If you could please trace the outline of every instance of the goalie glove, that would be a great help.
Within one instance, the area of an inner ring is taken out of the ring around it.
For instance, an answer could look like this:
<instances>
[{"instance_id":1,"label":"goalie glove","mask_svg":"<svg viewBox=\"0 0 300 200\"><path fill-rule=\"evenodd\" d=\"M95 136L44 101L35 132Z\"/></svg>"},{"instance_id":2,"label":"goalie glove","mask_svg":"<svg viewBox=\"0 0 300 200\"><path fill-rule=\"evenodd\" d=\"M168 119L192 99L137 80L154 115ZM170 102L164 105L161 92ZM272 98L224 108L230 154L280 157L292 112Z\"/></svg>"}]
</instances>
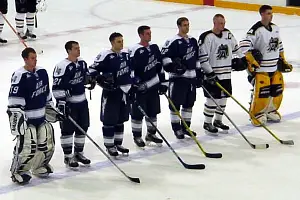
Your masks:
<instances>
[{"instance_id":1,"label":"goalie glove","mask_svg":"<svg viewBox=\"0 0 300 200\"><path fill-rule=\"evenodd\" d=\"M24 110L23 110L20 108L8 108L7 113L9 117L10 128L11 130L11 134L15 136L22 135L24 135L26 130L27 130L27 124Z\"/></svg>"},{"instance_id":2,"label":"goalie glove","mask_svg":"<svg viewBox=\"0 0 300 200\"><path fill-rule=\"evenodd\" d=\"M46 0L37 0L37 3L36 8L37 12L42 12L46 11L47 7L47 5Z\"/></svg>"},{"instance_id":3,"label":"goalie glove","mask_svg":"<svg viewBox=\"0 0 300 200\"><path fill-rule=\"evenodd\" d=\"M257 53L257 50L253 50L248 52L245 54L245 56L248 62L248 71L252 73L256 71L257 68L260 68L260 66L258 62L261 60L256 58L259 57L261 55L262 58L261 52L260 54L259 50ZM259 55L256 55L257 54Z\"/></svg>"},{"instance_id":4,"label":"goalie glove","mask_svg":"<svg viewBox=\"0 0 300 200\"><path fill-rule=\"evenodd\" d=\"M277 64L278 68L278 71L285 73L291 72L293 70L293 66L286 61L284 54L284 52L280 52L280 56Z\"/></svg>"}]
</instances>

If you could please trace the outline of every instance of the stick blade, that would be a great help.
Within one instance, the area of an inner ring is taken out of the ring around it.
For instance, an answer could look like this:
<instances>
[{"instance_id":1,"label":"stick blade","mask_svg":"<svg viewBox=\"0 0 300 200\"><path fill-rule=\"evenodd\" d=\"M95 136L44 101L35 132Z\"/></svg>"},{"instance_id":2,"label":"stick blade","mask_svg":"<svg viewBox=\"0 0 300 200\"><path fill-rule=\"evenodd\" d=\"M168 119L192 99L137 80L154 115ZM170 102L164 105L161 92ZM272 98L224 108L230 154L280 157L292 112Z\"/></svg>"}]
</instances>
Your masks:
<instances>
[{"instance_id":1,"label":"stick blade","mask_svg":"<svg viewBox=\"0 0 300 200\"><path fill-rule=\"evenodd\" d=\"M251 145L253 147L251 148L258 149L265 149L269 148L269 144L258 144L254 145L255 144Z\"/></svg>"},{"instance_id":2,"label":"stick blade","mask_svg":"<svg viewBox=\"0 0 300 200\"><path fill-rule=\"evenodd\" d=\"M209 158L222 158L222 153L205 153L205 156Z\"/></svg>"},{"instance_id":3,"label":"stick blade","mask_svg":"<svg viewBox=\"0 0 300 200\"><path fill-rule=\"evenodd\" d=\"M205 165L203 164L188 164L184 163L184 167L187 169L197 169L198 170L205 169Z\"/></svg>"},{"instance_id":4,"label":"stick blade","mask_svg":"<svg viewBox=\"0 0 300 200\"><path fill-rule=\"evenodd\" d=\"M280 140L280 143L286 145L294 145L294 141L293 140L289 140L283 141L285 140Z\"/></svg>"},{"instance_id":5,"label":"stick blade","mask_svg":"<svg viewBox=\"0 0 300 200\"><path fill-rule=\"evenodd\" d=\"M132 182L136 183L140 183L140 179L138 178L131 177L127 176L128 179Z\"/></svg>"}]
</instances>

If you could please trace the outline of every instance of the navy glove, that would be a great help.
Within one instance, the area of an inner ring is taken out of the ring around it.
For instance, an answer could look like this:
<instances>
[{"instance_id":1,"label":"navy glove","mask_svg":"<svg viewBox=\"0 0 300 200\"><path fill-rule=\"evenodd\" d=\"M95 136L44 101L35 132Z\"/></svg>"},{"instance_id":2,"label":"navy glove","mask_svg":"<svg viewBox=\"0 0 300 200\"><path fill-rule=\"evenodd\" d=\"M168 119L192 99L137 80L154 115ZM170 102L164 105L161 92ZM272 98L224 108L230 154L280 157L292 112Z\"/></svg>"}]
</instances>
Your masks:
<instances>
[{"instance_id":1,"label":"navy glove","mask_svg":"<svg viewBox=\"0 0 300 200\"><path fill-rule=\"evenodd\" d=\"M216 76L214 72L210 72L212 73L206 74L206 76L207 80L206 80L209 84L213 85L217 84L215 83L219 81L219 80L217 76Z\"/></svg>"},{"instance_id":2,"label":"navy glove","mask_svg":"<svg viewBox=\"0 0 300 200\"><path fill-rule=\"evenodd\" d=\"M167 93L168 87L168 86L163 83L160 83L160 85L158 91L159 95L162 95Z\"/></svg>"}]
</instances>

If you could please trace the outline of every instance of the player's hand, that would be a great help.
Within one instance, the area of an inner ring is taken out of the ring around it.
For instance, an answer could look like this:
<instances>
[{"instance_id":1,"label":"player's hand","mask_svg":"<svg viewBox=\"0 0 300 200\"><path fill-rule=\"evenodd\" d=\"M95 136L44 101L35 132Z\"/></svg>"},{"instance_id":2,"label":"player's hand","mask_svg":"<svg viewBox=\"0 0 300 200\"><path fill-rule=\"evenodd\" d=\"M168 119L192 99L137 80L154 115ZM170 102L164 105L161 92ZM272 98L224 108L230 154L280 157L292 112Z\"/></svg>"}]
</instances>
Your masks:
<instances>
[{"instance_id":1,"label":"player's hand","mask_svg":"<svg viewBox=\"0 0 300 200\"><path fill-rule=\"evenodd\" d=\"M61 100L59 102L58 100L57 107L57 108L59 111L60 112L66 117L70 114L69 108L66 102Z\"/></svg>"},{"instance_id":2,"label":"player's hand","mask_svg":"<svg viewBox=\"0 0 300 200\"><path fill-rule=\"evenodd\" d=\"M206 81L210 84L213 85L217 84L215 83L219 81L219 80L217 76L216 76L214 72L210 72L212 73L206 74L206 79L207 77Z\"/></svg>"},{"instance_id":3,"label":"player's hand","mask_svg":"<svg viewBox=\"0 0 300 200\"><path fill-rule=\"evenodd\" d=\"M158 91L159 95L163 95L167 93L168 87L168 86L163 83L160 83L160 85Z\"/></svg>"},{"instance_id":4,"label":"player's hand","mask_svg":"<svg viewBox=\"0 0 300 200\"><path fill-rule=\"evenodd\" d=\"M260 68L260 66L258 62L256 61L251 52L247 52L245 56L248 62L248 69L251 73L256 71L256 69Z\"/></svg>"}]
</instances>

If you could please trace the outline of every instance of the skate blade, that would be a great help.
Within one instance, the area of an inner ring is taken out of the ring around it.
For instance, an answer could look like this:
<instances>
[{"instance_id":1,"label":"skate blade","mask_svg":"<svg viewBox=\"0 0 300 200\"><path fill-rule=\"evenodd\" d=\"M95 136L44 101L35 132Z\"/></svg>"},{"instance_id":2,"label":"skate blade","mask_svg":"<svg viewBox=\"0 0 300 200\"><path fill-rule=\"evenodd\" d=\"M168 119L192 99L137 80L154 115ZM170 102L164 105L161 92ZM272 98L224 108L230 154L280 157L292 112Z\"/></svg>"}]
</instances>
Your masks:
<instances>
[{"instance_id":1,"label":"skate blade","mask_svg":"<svg viewBox=\"0 0 300 200\"><path fill-rule=\"evenodd\" d=\"M206 130L205 129L205 134L209 135L207 136L212 136L216 137L219 136L218 131L217 133L213 133Z\"/></svg>"},{"instance_id":2,"label":"skate blade","mask_svg":"<svg viewBox=\"0 0 300 200\"><path fill-rule=\"evenodd\" d=\"M157 143L150 141L146 141L145 144L146 142L146 146L153 147L162 147L163 146L162 143Z\"/></svg>"},{"instance_id":3,"label":"skate blade","mask_svg":"<svg viewBox=\"0 0 300 200\"><path fill-rule=\"evenodd\" d=\"M222 130L222 129L217 133L224 134L229 134L229 130Z\"/></svg>"},{"instance_id":4,"label":"skate blade","mask_svg":"<svg viewBox=\"0 0 300 200\"><path fill-rule=\"evenodd\" d=\"M67 165L66 164L66 168L74 171L78 171L79 169L79 167L71 167Z\"/></svg>"}]
</instances>

